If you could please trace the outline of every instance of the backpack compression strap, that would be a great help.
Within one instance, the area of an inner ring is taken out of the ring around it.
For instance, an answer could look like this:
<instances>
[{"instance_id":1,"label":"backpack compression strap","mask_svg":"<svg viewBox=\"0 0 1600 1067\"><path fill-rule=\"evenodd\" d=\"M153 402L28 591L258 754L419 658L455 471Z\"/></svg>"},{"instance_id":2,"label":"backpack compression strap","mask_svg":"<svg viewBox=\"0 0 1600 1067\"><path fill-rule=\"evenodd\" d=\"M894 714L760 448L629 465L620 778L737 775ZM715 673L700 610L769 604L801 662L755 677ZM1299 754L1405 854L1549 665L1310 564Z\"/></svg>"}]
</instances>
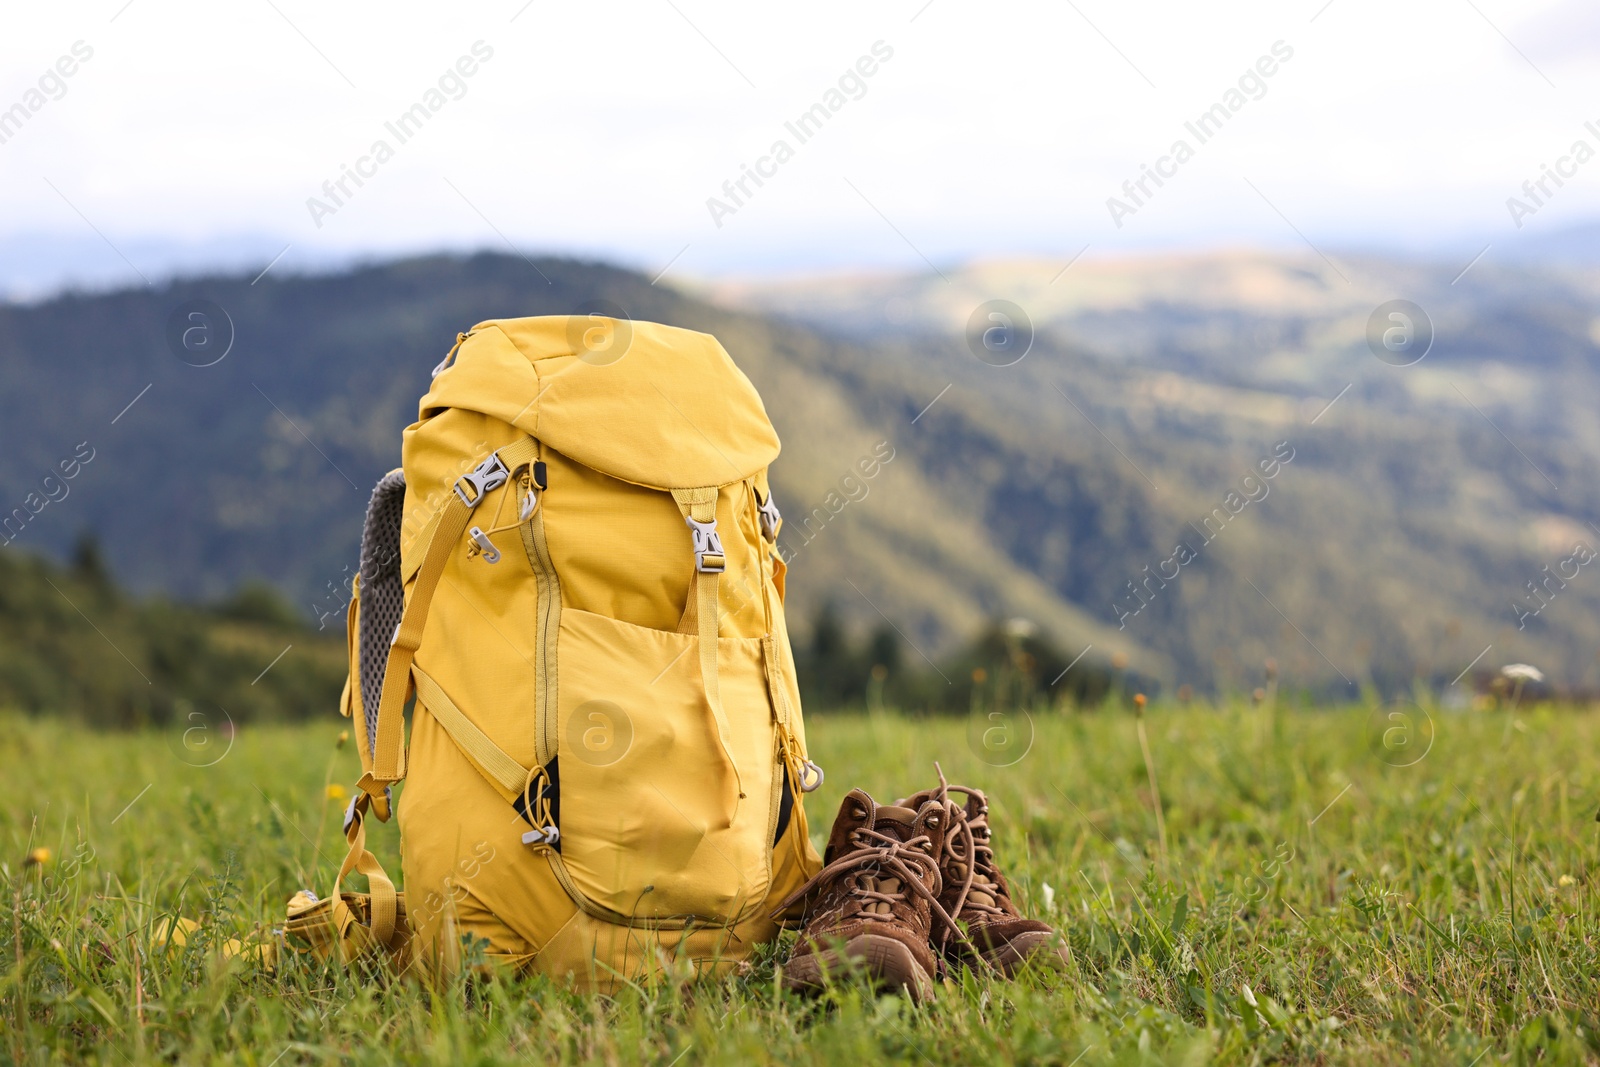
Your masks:
<instances>
[{"instance_id":1,"label":"backpack compression strap","mask_svg":"<svg viewBox=\"0 0 1600 1067\"><path fill-rule=\"evenodd\" d=\"M370 924L365 931L380 945L390 949L400 928L399 896L393 883L375 857L366 847L364 816L370 799L367 794L359 793L352 799L345 816L345 831L350 849L337 875L332 894L334 923L339 935L342 957L349 947L360 947L364 940L360 935L360 922L343 899L341 890L345 878L353 871L364 875L368 881L370 900L369 910Z\"/></svg>"},{"instance_id":2,"label":"backpack compression strap","mask_svg":"<svg viewBox=\"0 0 1600 1067\"><path fill-rule=\"evenodd\" d=\"M734 778L738 800L746 798L742 775L729 745L730 727L721 699L718 678L719 578L726 568L726 557L716 527L716 506L719 490L715 486L671 491L691 530L696 569L692 596L695 600L698 619L698 644L702 683L706 698L716 723L719 741Z\"/></svg>"},{"instance_id":3,"label":"backpack compression strap","mask_svg":"<svg viewBox=\"0 0 1600 1067\"><path fill-rule=\"evenodd\" d=\"M454 492L440 513L387 656L378 712L371 771L358 783L387 816L387 804L380 801L387 785L405 778L403 710L412 689L412 664L424 631L431 601L448 560L465 531L472 513L490 491L508 482L514 473L533 459L537 447L532 438L524 438L493 453L455 483Z\"/></svg>"}]
</instances>

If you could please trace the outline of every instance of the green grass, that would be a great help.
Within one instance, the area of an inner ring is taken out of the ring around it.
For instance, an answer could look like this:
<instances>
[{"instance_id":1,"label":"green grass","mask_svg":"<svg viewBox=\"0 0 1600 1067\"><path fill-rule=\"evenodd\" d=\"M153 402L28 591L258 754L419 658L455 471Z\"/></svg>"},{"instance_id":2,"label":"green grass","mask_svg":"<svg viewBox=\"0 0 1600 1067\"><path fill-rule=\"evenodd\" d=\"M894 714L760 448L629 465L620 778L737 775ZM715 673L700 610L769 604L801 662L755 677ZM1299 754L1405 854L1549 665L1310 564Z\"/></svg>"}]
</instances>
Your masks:
<instances>
[{"instance_id":1,"label":"green grass","mask_svg":"<svg viewBox=\"0 0 1600 1067\"><path fill-rule=\"evenodd\" d=\"M1010 983L964 974L920 1008L846 983L820 1003L775 995L770 951L736 980L629 990L613 998L575 997L543 979L496 979L430 997L411 985L382 989L353 975L299 963L270 979L212 947L281 917L283 901L302 884L324 891L343 846L325 784L353 779L354 755L333 745L341 723L245 729L217 763L226 739L210 734L96 735L58 724L0 717L0 1047L16 1062L469 1063L1082 1063L1583 1063L1600 1061L1596 888L1600 713L1561 707L1432 714L1432 744L1415 708L1412 723L1363 708L1299 711L1153 707L1145 721L1164 810L1167 854L1162 856L1148 778L1131 712L1036 717L1027 755L1003 769L980 760L982 731L1006 722L813 715L812 748L829 777L810 805L814 832L825 833L841 795L856 784L883 798L929 784L935 757L952 778L990 791L998 852L1026 909L1056 922L1070 937L1071 968ZM152 944L174 913L202 919L204 935L182 952ZM387 866L395 871L393 827L376 828ZM1013 717L1008 752L1015 757L1029 730ZM46 865L23 866L30 847L51 849Z\"/></svg>"}]
</instances>

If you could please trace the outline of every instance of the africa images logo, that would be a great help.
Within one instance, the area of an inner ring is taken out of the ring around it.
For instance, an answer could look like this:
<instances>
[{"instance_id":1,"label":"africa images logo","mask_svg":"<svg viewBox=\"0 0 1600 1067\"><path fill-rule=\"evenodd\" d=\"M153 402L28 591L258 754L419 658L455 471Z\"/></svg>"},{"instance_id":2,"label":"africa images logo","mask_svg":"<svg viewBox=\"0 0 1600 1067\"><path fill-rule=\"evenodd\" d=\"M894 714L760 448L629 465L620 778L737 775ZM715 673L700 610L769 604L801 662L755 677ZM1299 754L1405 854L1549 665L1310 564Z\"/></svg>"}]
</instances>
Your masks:
<instances>
[{"instance_id":1,"label":"africa images logo","mask_svg":"<svg viewBox=\"0 0 1600 1067\"><path fill-rule=\"evenodd\" d=\"M435 86L430 86L417 101L383 126L395 143L381 137L373 142L366 153L357 157L353 166L342 163L340 176L323 182L322 196L307 197L306 206L315 228L322 229L324 217L337 214L366 182L378 175L380 167L395 158L397 146L403 145L421 133L427 123L451 102L461 100L470 90L467 81L494 57L494 49L482 40L478 40L470 46L471 55L462 55L438 77Z\"/></svg>"},{"instance_id":2,"label":"africa images logo","mask_svg":"<svg viewBox=\"0 0 1600 1067\"><path fill-rule=\"evenodd\" d=\"M1236 85L1225 90L1220 99L1192 120L1184 122L1184 129L1196 140L1193 146L1182 136L1174 141L1167 153L1157 158L1154 165L1141 164L1141 174L1123 182L1121 191L1126 199L1108 196L1106 204L1112 221L1119 230L1124 226L1124 217L1138 213L1168 180L1176 177L1181 166L1195 157L1197 146L1203 145L1220 133L1229 120L1244 109L1249 102L1261 100L1268 92L1268 82L1294 55L1294 49L1282 39L1270 45L1270 54L1264 54L1237 79Z\"/></svg>"},{"instance_id":3,"label":"africa images logo","mask_svg":"<svg viewBox=\"0 0 1600 1067\"><path fill-rule=\"evenodd\" d=\"M821 132L825 124L852 100L859 101L869 92L867 80L894 56L894 49L882 39L871 45L870 55L864 54L840 75L835 86L826 90L821 99L802 112L792 121L784 122L784 129L794 140L794 146L784 136L774 140L767 153L757 158L754 167L741 163L741 175L723 182L721 191L724 197L712 196L707 198L706 205L715 226L722 229L724 217L735 214L754 194L751 183L758 189L764 185L764 180L776 177L779 167L794 158L797 145L803 145Z\"/></svg>"}]
</instances>

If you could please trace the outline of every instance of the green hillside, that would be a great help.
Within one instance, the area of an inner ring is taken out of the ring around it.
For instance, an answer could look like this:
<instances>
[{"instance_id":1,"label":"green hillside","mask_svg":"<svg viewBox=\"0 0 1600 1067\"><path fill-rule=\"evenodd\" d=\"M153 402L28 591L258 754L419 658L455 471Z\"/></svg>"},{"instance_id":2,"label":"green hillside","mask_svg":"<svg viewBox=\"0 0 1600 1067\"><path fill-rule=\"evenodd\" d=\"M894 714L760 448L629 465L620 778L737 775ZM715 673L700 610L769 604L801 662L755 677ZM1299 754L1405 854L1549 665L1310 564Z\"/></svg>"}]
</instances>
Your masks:
<instances>
[{"instance_id":1,"label":"green hillside","mask_svg":"<svg viewBox=\"0 0 1600 1067\"><path fill-rule=\"evenodd\" d=\"M619 306L627 315L716 333L761 390L785 445L774 476L780 505L792 519L782 547L795 558L793 609L805 620L831 600L857 631L889 618L930 658L952 651L1000 614L1026 614L1070 646L1158 665L1162 659L1045 586L1005 552L971 552L986 536L980 517L933 486L910 443L910 412L881 419L834 369L871 363L873 351L758 316L720 310L626 272L594 264L483 255L410 260L331 276L211 279L174 284L161 291L65 297L33 306L0 308L0 386L19 415L1 428L0 492L19 507L82 441L95 451L58 502L48 502L15 541L50 553L85 528L102 538L112 571L139 590L216 600L245 580L262 579L285 591L313 624L338 626L370 486L398 461L400 431L412 420L432 369L459 331L484 318ZM236 329L232 350L213 366L193 367L172 355L165 336L171 310L198 298L224 307ZM861 480L859 461L878 457L876 477ZM878 398L907 408L915 397Z\"/></svg>"},{"instance_id":2,"label":"green hillside","mask_svg":"<svg viewBox=\"0 0 1600 1067\"><path fill-rule=\"evenodd\" d=\"M1056 288L1020 267L976 267L951 278L692 295L601 264L483 255L411 259L329 275L214 278L0 309L0 383L12 415L0 429L0 513L22 514L13 545L62 557L80 530L100 537L111 572L141 592L214 602L253 579L283 590L309 625L336 631L369 486L398 460L399 434L456 331L484 318L618 307L629 316L715 332L762 392L785 447L774 471L799 632L829 602L857 641L887 622L906 638L905 663L928 670L1003 618L1030 619L1065 653L1177 683L1256 686L1269 657L1297 684L1406 686L1415 672L1445 685L1492 643L1477 669L1528 659L1570 685L1600 682L1600 585L1584 566L1520 618L1511 606L1566 561L1600 515L1593 286L1583 278L1481 268L1455 288L1440 269L1373 262L1342 282L1320 264L1244 257L1098 273L1081 264ZM1021 364L997 368L974 359L958 333L973 305L995 295L1035 306L1040 334ZM1370 308L1398 293L1432 307L1440 338L1424 364L1398 369L1374 360L1362 338ZM201 368L176 358L167 341L168 316L188 299L213 300L231 316L236 338L225 359Z\"/></svg>"},{"instance_id":3,"label":"green hillside","mask_svg":"<svg viewBox=\"0 0 1600 1067\"><path fill-rule=\"evenodd\" d=\"M78 544L71 565L62 567L12 548L0 550L0 707L61 713L94 725L124 727L146 725L166 727L181 759L199 766L227 744L234 726L255 720L334 714L345 671L345 641L310 627L270 589L246 586L222 603L201 609L158 598L134 599L121 592L105 572L93 542Z\"/></svg>"},{"instance_id":4,"label":"green hillside","mask_svg":"<svg viewBox=\"0 0 1600 1067\"><path fill-rule=\"evenodd\" d=\"M711 294L726 304L783 316L875 348L872 366L837 368L865 398L952 387L919 423L935 475L965 485L969 503L1003 550L1049 587L1167 654L1184 676L1252 686L1269 655L1291 676L1403 686L1414 673L1446 687L1482 652L1474 671L1520 659L1539 665L1570 686L1600 686L1600 585L1583 559L1600 545L1600 317L1600 273L1431 264L1240 253L1063 264L991 263L934 275L793 279L723 287ZM994 368L974 360L959 337L976 305L1000 297L1020 304L1038 332L1032 351L1014 367ZM1435 327L1433 349L1413 367L1381 363L1366 344L1367 321L1380 304L1399 297L1421 304ZM1254 493L1244 479L1283 442L1294 458ZM1147 566L1177 579L1153 582L1137 615L1126 582L1145 583ZM1180 543L1194 550L1191 563L1166 564Z\"/></svg>"}]
</instances>

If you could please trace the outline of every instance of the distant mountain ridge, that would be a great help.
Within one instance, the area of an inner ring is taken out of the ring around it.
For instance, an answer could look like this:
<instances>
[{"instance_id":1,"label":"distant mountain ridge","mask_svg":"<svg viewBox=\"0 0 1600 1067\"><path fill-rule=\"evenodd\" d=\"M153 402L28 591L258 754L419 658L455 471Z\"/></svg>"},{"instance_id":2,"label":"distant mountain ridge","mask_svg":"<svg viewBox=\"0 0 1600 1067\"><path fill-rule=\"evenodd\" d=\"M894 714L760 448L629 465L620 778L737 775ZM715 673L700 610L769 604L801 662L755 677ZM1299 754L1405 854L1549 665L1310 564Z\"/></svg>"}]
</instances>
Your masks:
<instances>
[{"instance_id":1,"label":"distant mountain ridge","mask_svg":"<svg viewBox=\"0 0 1600 1067\"><path fill-rule=\"evenodd\" d=\"M98 533L114 574L136 589L215 601L249 578L262 578L286 592L314 623L339 626L369 487L399 461L400 432L414 417L429 374L459 331L487 317L571 312L601 306L718 335L761 391L785 446L773 474L780 504L793 518L782 542L797 561L791 584L799 630L825 600L836 600L846 619L865 625L889 617L929 656L946 652L975 635L993 615L1014 612L1032 617L1063 641L1162 666L1164 659L1040 584L1006 554L970 552L985 536L976 519L930 484L916 457L901 450L907 415L888 422L868 417L829 368L870 363L869 352L798 327L705 305L630 272L576 261L482 255L414 259L327 275L206 278L94 296L69 295L35 305L0 307L0 385L19 416L0 427L0 509L22 507L36 481L80 440L99 450L66 499L31 520L16 544L60 555L81 529ZM191 366L168 349L168 319L177 308L199 299L224 309L233 326L232 350L212 366ZM859 461L876 455L882 472L855 489ZM911 398L885 397L898 410Z\"/></svg>"},{"instance_id":2,"label":"distant mountain ridge","mask_svg":"<svg viewBox=\"0 0 1600 1067\"><path fill-rule=\"evenodd\" d=\"M0 300L38 301L68 289L99 293L148 281L164 286L172 278L247 274L252 279L271 262L275 275L296 271L330 272L379 259L401 258L401 251L378 253L353 249L314 250L279 233L246 231L189 240L113 233L114 249L98 234L87 229L51 230L15 230L0 237ZM1600 219L1549 230L1532 228L1509 237L1505 232L1460 234L1424 251L1435 259L1462 266L1487 246L1493 246L1484 261L1529 265L1600 266ZM1376 250L1372 255L1405 258L1425 253ZM806 253L811 261L829 262L821 246ZM1048 277L1059 271L1065 260L1048 266ZM837 276L848 272L836 268L828 273Z\"/></svg>"},{"instance_id":3,"label":"distant mountain ridge","mask_svg":"<svg viewBox=\"0 0 1600 1067\"><path fill-rule=\"evenodd\" d=\"M484 318L619 307L626 315L715 333L760 390L785 446L774 470L798 630L828 600L858 629L892 620L916 652L937 659L997 619L1022 615L1053 636L1063 651L1174 683L1256 685L1270 657L1290 682L1403 688L1415 672L1444 687L1477 656L1526 658L1572 684L1600 681L1600 584L1586 568L1537 600L1535 585L1585 537L1600 546L1600 450L1593 276L1480 265L1452 286L1450 270L1425 264L1240 253L1143 261L979 264L939 276L888 276L677 291L603 264L494 255L420 257L322 275L243 274L0 308L0 381L12 417L0 426L0 514L13 512L81 441L97 451L62 499L42 509L15 543L61 556L80 529L97 531L115 575L138 588L215 601L252 576L284 589L312 622L337 627L369 488L399 457L399 435L455 333ZM1372 309L1397 296L1423 304L1437 329L1433 351L1413 368L1379 363L1363 339ZM997 297L1023 305L1036 326L1030 352L1011 367L975 359L962 336L974 308ZM225 359L203 368L177 359L166 340L173 311L196 299L225 308L235 335ZM1209 541L1194 532L1219 506L1230 519ZM1269 481L1258 464L1293 450ZM1196 557L1172 568L1186 538Z\"/></svg>"},{"instance_id":4,"label":"distant mountain ridge","mask_svg":"<svg viewBox=\"0 0 1600 1067\"><path fill-rule=\"evenodd\" d=\"M1286 255L1244 249L1210 254L977 263L937 275L878 273L724 283L701 291L723 305L764 311L878 348L877 373L911 372L955 385L923 420L933 434L988 411L992 441L1014 441L1012 467L1047 469L1046 457L1081 450L1100 457L1066 472L998 479L986 524L998 534L1014 526L1002 518L1051 498L1070 502L1007 543L1011 554L1077 603L1116 619L1179 663L1179 674L1247 683L1267 655L1326 680L1402 685L1414 672L1445 688L1481 654L1476 670L1506 658L1539 663L1571 685L1600 685L1600 585L1583 571L1545 587L1546 567L1571 558L1578 543L1600 547L1600 423L1600 270L1509 266L1486 259L1473 267L1365 257ZM1145 568L1195 540L1194 525L1279 440L1296 449L1294 464L1167 588L1144 590L1150 605L1133 619L1122 615L1147 580ZM1015 302L1033 323L1034 347L1015 367L981 369L958 342L975 307L994 298ZM1397 298L1419 303L1433 335L1431 350L1411 367L1376 359L1366 335L1381 306ZM1115 482L1076 498L1068 488L1090 468Z\"/></svg>"}]
</instances>

